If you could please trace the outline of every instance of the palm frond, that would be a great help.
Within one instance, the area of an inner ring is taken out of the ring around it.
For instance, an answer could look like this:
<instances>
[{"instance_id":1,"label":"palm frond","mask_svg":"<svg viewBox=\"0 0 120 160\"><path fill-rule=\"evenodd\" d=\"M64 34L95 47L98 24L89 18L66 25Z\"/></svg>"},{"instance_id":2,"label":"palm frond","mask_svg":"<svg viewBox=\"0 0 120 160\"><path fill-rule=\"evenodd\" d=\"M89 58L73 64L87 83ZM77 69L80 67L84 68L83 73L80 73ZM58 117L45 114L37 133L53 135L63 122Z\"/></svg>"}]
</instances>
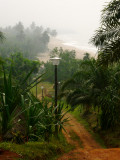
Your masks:
<instances>
[{"instance_id":1,"label":"palm frond","mask_svg":"<svg viewBox=\"0 0 120 160\"><path fill-rule=\"evenodd\" d=\"M74 97L71 101L71 106L77 106L81 104L90 104L91 102L91 96L89 95L84 96L78 97L80 96L76 97Z\"/></svg>"},{"instance_id":2,"label":"palm frond","mask_svg":"<svg viewBox=\"0 0 120 160\"><path fill-rule=\"evenodd\" d=\"M108 28L104 29L106 28L101 28L97 30L96 31L95 35L91 38L90 42L96 46L96 47L100 47L101 48L105 46L107 42L108 43L110 41L120 37L120 27L118 26L115 28Z\"/></svg>"},{"instance_id":3,"label":"palm frond","mask_svg":"<svg viewBox=\"0 0 120 160\"><path fill-rule=\"evenodd\" d=\"M70 79L66 81L65 81L62 86L61 89L63 91L67 88L71 88L74 84L75 83L74 79Z\"/></svg>"},{"instance_id":4,"label":"palm frond","mask_svg":"<svg viewBox=\"0 0 120 160\"><path fill-rule=\"evenodd\" d=\"M103 48L98 57L98 60L99 64L109 65L107 64L117 62L120 60L120 39L113 41L110 43L109 43Z\"/></svg>"},{"instance_id":5,"label":"palm frond","mask_svg":"<svg viewBox=\"0 0 120 160\"><path fill-rule=\"evenodd\" d=\"M120 25L119 18L120 20L120 1L118 0L112 0L112 1L107 4L109 5L105 5L107 6L103 9L102 14L101 22L107 27L112 28L110 27L115 27L119 25Z\"/></svg>"}]
</instances>

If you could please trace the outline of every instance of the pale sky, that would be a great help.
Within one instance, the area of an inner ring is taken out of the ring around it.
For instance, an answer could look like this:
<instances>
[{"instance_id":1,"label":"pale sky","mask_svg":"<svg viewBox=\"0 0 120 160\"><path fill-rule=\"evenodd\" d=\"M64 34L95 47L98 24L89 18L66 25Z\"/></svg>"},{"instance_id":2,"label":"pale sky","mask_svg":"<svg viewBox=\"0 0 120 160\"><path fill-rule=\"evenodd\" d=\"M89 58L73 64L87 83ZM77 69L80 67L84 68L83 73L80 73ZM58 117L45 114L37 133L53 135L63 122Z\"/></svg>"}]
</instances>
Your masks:
<instances>
[{"instance_id":1,"label":"pale sky","mask_svg":"<svg viewBox=\"0 0 120 160\"><path fill-rule=\"evenodd\" d=\"M104 2L110 2L110 0L0 0L0 26L4 27L10 25L14 25L19 21L23 22L24 26L29 26L33 21L37 24L35 25L41 25L45 27L49 27L58 31L58 35L60 33L73 33L77 34L87 41L93 34L95 30L99 27L101 11L106 3Z\"/></svg>"}]
</instances>

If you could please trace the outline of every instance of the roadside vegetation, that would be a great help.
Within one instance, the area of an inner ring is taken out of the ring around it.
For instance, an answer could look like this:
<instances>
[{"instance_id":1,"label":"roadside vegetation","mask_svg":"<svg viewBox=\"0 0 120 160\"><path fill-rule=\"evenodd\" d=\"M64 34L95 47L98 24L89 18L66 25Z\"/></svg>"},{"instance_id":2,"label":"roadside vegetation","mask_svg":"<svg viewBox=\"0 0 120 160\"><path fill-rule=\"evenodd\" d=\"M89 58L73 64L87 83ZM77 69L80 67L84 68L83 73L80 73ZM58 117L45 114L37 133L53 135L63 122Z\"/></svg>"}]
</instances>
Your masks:
<instances>
[{"instance_id":1,"label":"roadside vegetation","mask_svg":"<svg viewBox=\"0 0 120 160\"><path fill-rule=\"evenodd\" d=\"M86 119L95 132L99 133L105 142L108 147L120 147L119 135L120 133L120 108L119 104L120 100L120 66L119 61L120 63L119 51L120 53L119 45L119 41L120 37L119 32L120 26L119 21L120 17L120 13L119 9L120 5L120 1L116 0L112 0L108 5L107 4L102 12L101 25L92 38L92 43L98 47L98 58L96 59L88 57L86 60L86 58L81 61L79 69L73 76L63 83L61 90L61 97L65 97L67 103L71 106L71 110L73 110L77 107L79 108L83 107L81 113L82 117Z\"/></svg>"},{"instance_id":2,"label":"roadside vegetation","mask_svg":"<svg viewBox=\"0 0 120 160\"><path fill-rule=\"evenodd\" d=\"M86 115L84 115L83 106L79 107L76 107L73 112L72 110L70 113L76 118L79 123L83 125L88 132L92 135L93 138L94 136L95 141L99 143L102 148L107 148L107 145L106 145L104 140L101 136L99 132L96 131L94 127L96 127L96 118L92 112Z\"/></svg>"},{"instance_id":3,"label":"roadside vegetation","mask_svg":"<svg viewBox=\"0 0 120 160\"><path fill-rule=\"evenodd\" d=\"M0 88L0 140L1 138L0 148L7 150L13 151L19 154L22 159L41 159L39 158L46 159L52 159L65 152L69 151L72 147L67 144L62 134L62 129L64 129L64 124L69 120L66 118L64 118L65 113L63 113L63 103L59 103L57 107L54 106L53 95L53 89L52 84L43 82L44 71L41 68L42 63L38 62L39 61L30 60L24 57L22 53L16 53L8 58L1 58L1 65L0 63L1 70L0 79L1 83ZM40 97L36 97L35 93L36 86L39 87L44 84L47 89L43 97L42 99L40 94L41 90L38 87L38 94ZM55 130L56 125L58 130L58 135L56 135ZM47 97L49 92L52 97ZM56 110L58 111L56 116ZM38 153L38 149L42 149L39 151ZM34 150L31 148L34 147Z\"/></svg>"},{"instance_id":4,"label":"roadside vegetation","mask_svg":"<svg viewBox=\"0 0 120 160\"><path fill-rule=\"evenodd\" d=\"M13 152L16 152L19 156L19 160L33 160L37 159L46 160L52 160L56 159L63 154L70 151L70 150L74 148L73 146L68 144L62 134L61 136L60 134L59 139L59 140L55 138L52 138L49 143L44 141L38 142L31 141L23 144L18 144L10 142L4 142L0 143L0 148L4 149L5 150L9 150Z\"/></svg>"}]
</instances>

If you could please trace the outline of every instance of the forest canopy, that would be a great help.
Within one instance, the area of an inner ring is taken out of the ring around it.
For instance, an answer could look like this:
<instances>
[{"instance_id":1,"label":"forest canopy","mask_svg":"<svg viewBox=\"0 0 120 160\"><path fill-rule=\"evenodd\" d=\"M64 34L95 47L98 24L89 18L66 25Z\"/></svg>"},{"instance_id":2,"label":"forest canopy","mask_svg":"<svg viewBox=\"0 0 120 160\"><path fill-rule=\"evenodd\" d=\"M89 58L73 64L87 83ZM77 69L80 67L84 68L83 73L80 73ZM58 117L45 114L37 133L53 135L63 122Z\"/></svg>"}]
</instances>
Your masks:
<instances>
[{"instance_id":1,"label":"forest canopy","mask_svg":"<svg viewBox=\"0 0 120 160\"><path fill-rule=\"evenodd\" d=\"M28 27L27 28L21 23L23 22L18 22L17 24L12 27L13 26L8 26L5 28L0 28L1 33L3 33L5 37L4 42L5 43L0 43L0 56L4 57L8 57L12 52L12 54L16 52L22 52L26 58L32 59L39 53L44 53L47 49L48 51L48 43L50 39L50 36L56 36L57 34L56 30L51 30L50 28L46 28L46 29L41 26L37 26L33 21L32 24Z\"/></svg>"}]
</instances>

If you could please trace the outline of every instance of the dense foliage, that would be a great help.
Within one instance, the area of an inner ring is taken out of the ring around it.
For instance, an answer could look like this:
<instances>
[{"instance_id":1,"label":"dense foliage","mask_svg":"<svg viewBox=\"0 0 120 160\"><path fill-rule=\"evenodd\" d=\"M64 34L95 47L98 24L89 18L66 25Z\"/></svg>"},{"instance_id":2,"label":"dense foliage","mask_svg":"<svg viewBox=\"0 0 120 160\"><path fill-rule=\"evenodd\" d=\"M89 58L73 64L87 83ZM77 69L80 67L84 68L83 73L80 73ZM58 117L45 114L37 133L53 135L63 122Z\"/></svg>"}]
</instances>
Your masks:
<instances>
[{"instance_id":1,"label":"dense foliage","mask_svg":"<svg viewBox=\"0 0 120 160\"><path fill-rule=\"evenodd\" d=\"M39 71L38 73L40 65L38 61L29 60L23 57L24 56L20 53L16 53L16 54L11 55L11 57L6 60L6 58L3 62L1 59L1 81L2 81L0 89L0 135L1 135L3 139L12 140L13 142L20 143L24 143L25 141L32 140L42 140L49 141L49 138L53 135L55 135L55 127L56 125L58 129L58 133L60 133L62 128L63 128L64 124L67 120L62 117L66 114L62 112L63 108L63 104L59 104L56 108L54 105L51 98L50 105L45 99L45 101L37 99L31 92L31 89L35 86L42 81L43 73L42 75ZM56 109L57 111L57 116L56 113ZM36 78L35 73L37 76Z\"/></svg>"},{"instance_id":2,"label":"dense foliage","mask_svg":"<svg viewBox=\"0 0 120 160\"><path fill-rule=\"evenodd\" d=\"M61 58L60 63L58 66L58 81L62 82L63 81L68 79L69 78L76 72L79 65L79 63L77 63L81 60L77 60L75 56L75 52L74 50L70 51L68 50L64 50L61 48L54 48L51 53L50 56L51 58L56 56ZM49 81L50 82L54 82L54 67L51 61L48 61L48 62L44 64L44 68L46 72L45 76L45 80Z\"/></svg>"},{"instance_id":3,"label":"dense foliage","mask_svg":"<svg viewBox=\"0 0 120 160\"><path fill-rule=\"evenodd\" d=\"M120 77L120 71L119 69L120 65L118 64L108 68L104 68L98 65L98 62L94 59L88 59L90 60L85 60L81 63L79 71L72 76L72 78L65 81L63 85L62 86L62 90L61 97L65 96L66 98L67 103L70 104L72 109L76 108L74 107L79 107L79 105L83 105L85 113L83 114L88 114L91 110L91 108L94 108L93 112L97 113L98 122L96 127L103 129L101 130L110 129L116 129L119 125L120 127L120 109L119 104L120 98Z\"/></svg>"},{"instance_id":4,"label":"dense foliage","mask_svg":"<svg viewBox=\"0 0 120 160\"><path fill-rule=\"evenodd\" d=\"M96 46L100 48L99 49L100 52L98 60L99 60L100 64L108 65L109 63L118 62L120 59L120 24L120 1L118 0L112 0L112 1L107 4L109 5L106 5L102 12L101 22L101 26L99 28L96 32L92 39L92 43Z\"/></svg>"},{"instance_id":5,"label":"dense foliage","mask_svg":"<svg viewBox=\"0 0 120 160\"><path fill-rule=\"evenodd\" d=\"M79 107L82 104L84 108L85 114L92 112L96 114L97 120L96 127L105 130L111 129L113 130L117 129L120 124L120 104L119 106L120 98L120 64L118 63L120 59L120 31L120 0L113 0L103 9L102 14L101 25L92 39L93 44L97 46L99 51L97 60L88 57L88 60L84 59L80 64L79 71L76 73L62 85L62 91L61 96L65 96L68 104L70 104L73 109L77 106Z\"/></svg>"},{"instance_id":6,"label":"dense foliage","mask_svg":"<svg viewBox=\"0 0 120 160\"><path fill-rule=\"evenodd\" d=\"M16 52L18 53L11 54L10 57L4 59L5 63L5 68L8 72L11 66L12 63L12 74L13 78L17 80L20 83L33 68L34 68L34 69L31 76L29 78L27 83L30 83L32 79L33 78L37 76L40 71L40 70L42 63L41 63L37 60L30 60L24 57L23 54L24 53L22 53Z\"/></svg>"}]
</instances>

